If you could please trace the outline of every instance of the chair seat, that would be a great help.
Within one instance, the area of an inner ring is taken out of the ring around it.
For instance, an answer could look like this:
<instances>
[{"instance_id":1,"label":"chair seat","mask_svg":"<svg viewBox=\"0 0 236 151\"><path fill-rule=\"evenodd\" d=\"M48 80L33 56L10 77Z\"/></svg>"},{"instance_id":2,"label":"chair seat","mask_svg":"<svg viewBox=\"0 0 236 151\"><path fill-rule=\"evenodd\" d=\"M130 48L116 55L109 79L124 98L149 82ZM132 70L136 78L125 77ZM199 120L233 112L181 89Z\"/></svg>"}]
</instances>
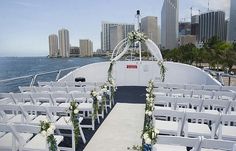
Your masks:
<instances>
[{"instance_id":1,"label":"chair seat","mask_svg":"<svg viewBox=\"0 0 236 151\"><path fill-rule=\"evenodd\" d=\"M47 116L45 115L41 115L37 116L34 120L30 121L30 123L35 124L39 124L40 122L41 121L48 120ZM58 116L52 116L55 118L52 120L56 120L60 117Z\"/></svg>"},{"instance_id":2,"label":"chair seat","mask_svg":"<svg viewBox=\"0 0 236 151\"><path fill-rule=\"evenodd\" d=\"M62 103L58 105L60 106L58 107L64 107L69 108L70 104L71 103Z\"/></svg>"},{"instance_id":3,"label":"chair seat","mask_svg":"<svg viewBox=\"0 0 236 151\"><path fill-rule=\"evenodd\" d=\"M222 126L222 137L225 138L233 138L231 139L236 140L236 127L234 126Z\"/></svg>"},{"instance_id":4,"label":"chair seat","mask_svg":"<svg viewBox=\"0 0 236 151\"><path fill-rule=\"evenodd\" d=\"M45 149L46 145L46 137L42 136L44 135L38 134L30 140L26 145L25 143L24 150L41 150ZM56 140L57 145L63 141L63 136L55 135L54 136Z\"/></svg>"},{"instance_id":5,"label":"chair seat","mask_svg":"<svg viewBox=\"0 0 236 151\"><path fill-rule=\"evenodd\" d=\"M171 121L155 120L155 124L154 124L156 128L160 131L161 134L168 134L177 135L178 127L178 122Z\"/></svg>"},{"instance_id":6,"label":"chair seat","mask_svg":"<svg viewBox=\"0 0 236 151\"><path fill-rule=\"evenodd\" d=\"M19 115L16 115L10 119L9 118L8 122L13 123L20 123L24 122L24 119L22 115L21 114L17 114ZM32 119L36 116L34 115L29 115L29 118Z\"/></svg>"},{"instance_id":7,"label":"chair seat","mask_svg":"<svg viewBox=\"0 0 236 151\"><path fill-rule=\"evenodd\" d=\"M208 126L209 125L204 124L192 123L188 123L187 127L188 125L188 136L207 136L207 137L211 136L211 131Z\"/></svg>"},{"instance_id":8,"label":"chair seat","mask_svg":"<svg viewBox=\"0 0 236 151\"><path fill-rule=\"evenodd\" d=\"M80 103L78 106L78 107L80 111L87 110L92 110L93 108L93 104L91 103Z\"/></svg>"},{"instance_id":9,"label":"chair seat","mask_svg":"<svg viewBox=\"0 0 236 151\"><path fill-rule=\"evenodd\" d=\"M45 102L46 103L42 103L40 106L48 107L52 106L51 103ZM59 103L56 103L56 105L57 107Z\"/></svg>"},{"instance_id":10,"label":"chair seat","mask_svg":"<svg viewBox=\"0 0 236 151\"><path fill-rule=\"evenodd\" d=\"M67 125L72 126L72 123L69 116L63 116L59 118L55 123L56 125L65 126L69 126ZM83 119L82 117L79 117L79 123L81 123Z\"/></svg>"},{"instance_id":11,"label":"chair seat","mask_svg":"<svg viewBox=\"0 0 236 151\"><path fill-rule=\"evenodd\" d=\"M205 110L202 112L207 113L214 114L218 115L219 113L219 111L215 110Z\"/></svg>"},{"instance_id":12,"label":"chair seat","mask_svg":"<svg viewBox=\"0 0 236 151\"><path fill-rule=\"evenodd\" d=\"M8 133L6 134L0 138L0 146L1 146L0 148L12 148L12 137L13 139L12 133ZM33 135L34 134L26 133L19 133L22 138L26 141L28 141ZM18 145L18 143L15 144ZM17 145L16 147L18 147Z\"/></svg>"},{"instance_id":13,"label":"chair seat","mask_svg":"<svg viewBox=\"0 0 236 151\"><path fill-rule=\"evenodd\" d=\"M157 144L153 146L153 151L187 151L186 147L185 146L171 145L161 144Z\"/></svg>"}]
</instances>

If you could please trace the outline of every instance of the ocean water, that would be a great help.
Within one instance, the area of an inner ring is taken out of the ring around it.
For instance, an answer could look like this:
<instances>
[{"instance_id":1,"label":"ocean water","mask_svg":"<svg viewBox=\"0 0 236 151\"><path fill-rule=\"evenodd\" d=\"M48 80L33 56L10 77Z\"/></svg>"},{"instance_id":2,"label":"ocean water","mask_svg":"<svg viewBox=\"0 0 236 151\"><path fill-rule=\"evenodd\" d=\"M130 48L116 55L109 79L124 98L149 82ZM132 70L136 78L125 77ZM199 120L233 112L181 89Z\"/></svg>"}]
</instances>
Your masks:
<instances>
[{"instance_id":1,"label":"ocean water","mask_svg":"<svg viewBox=\"0 0 236 151\"><path fill-rule=\"evenodd\" d=\"M18 77L22 76L33 75L40 73L48 72L71 67L83 66L91 63L107 61L109 59L101 57L83 58L58 58L36 57L0 57L0 80ZM26 86L30 84L31 80L31 78L25 78L27 79L13 80L15 81L5 82L0 82L0 92L17 92L18 90L18 85ZM55 80L56 76L56 72L55 74L50 74L37 77L37 81L48 81ZM68 73L70 71L64 71L66 72L62 72L62 76Z\"/></svg>"}]
</instances>

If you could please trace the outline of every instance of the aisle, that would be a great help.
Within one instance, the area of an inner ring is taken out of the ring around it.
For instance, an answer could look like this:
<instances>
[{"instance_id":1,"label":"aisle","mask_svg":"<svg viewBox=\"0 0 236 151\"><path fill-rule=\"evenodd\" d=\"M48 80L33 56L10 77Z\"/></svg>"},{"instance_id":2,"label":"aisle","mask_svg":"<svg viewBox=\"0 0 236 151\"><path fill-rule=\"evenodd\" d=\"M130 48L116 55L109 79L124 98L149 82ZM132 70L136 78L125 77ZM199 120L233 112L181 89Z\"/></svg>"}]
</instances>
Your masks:
<instances>
[{"instance_id":1,"label":"aisle","mask_svg":"<svg viewBox=\"0 0 236 151\"><path fill-rule=\"evenodd\" d=\"M127 147L131 147L134 145L141 145L141 141L142 141L140 137L142 132L144 120L144 109L145 105L143 104L135 104L121 103L117 103L111 112L96 132L93 137L85 148L84 151L123 151L127 150Z\"/></svg>"}]
</instances>

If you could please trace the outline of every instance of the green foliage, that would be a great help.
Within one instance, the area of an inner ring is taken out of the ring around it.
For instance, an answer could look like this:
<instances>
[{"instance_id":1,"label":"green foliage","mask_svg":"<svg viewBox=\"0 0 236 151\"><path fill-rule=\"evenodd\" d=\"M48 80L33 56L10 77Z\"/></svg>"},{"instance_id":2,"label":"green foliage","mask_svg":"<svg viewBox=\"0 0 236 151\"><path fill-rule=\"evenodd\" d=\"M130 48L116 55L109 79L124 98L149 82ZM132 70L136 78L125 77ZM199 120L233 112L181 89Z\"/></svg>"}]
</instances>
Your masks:
<instances>
[{"instance_id":1,"label":"green foliage","mask_svg":"<svg viewBox=\"0 0 236 151\"><path fill-rule=\"evenodd\" d=\"M192 44L188 44L172 50L162 50L163 57L167 60L189 64L191 64L191 65L195 63L196 66L202 66L201 63L208 63L210 68L216 69L215 68L219 69L221 65L223 70L227 68L229 68L230 71L235 63L236 65L236 43L228 43L224 41L219 40L217 37L213 37L208 40L208 41L204 43L203 48L197 48Z\"/></svg>"}]
</instances>

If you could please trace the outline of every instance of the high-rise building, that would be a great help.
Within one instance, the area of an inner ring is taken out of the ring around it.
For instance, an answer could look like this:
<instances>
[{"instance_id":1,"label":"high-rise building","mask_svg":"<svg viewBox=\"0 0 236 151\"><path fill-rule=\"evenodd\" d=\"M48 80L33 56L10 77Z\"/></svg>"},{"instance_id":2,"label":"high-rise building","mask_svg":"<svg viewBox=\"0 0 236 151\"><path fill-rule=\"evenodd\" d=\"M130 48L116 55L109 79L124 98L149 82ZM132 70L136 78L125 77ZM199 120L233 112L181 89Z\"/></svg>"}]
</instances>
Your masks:
<instances>
[{"instance_id":1,"label":"high-rise building","mask_svg":"<svg viewBox=\"0 0 236 151\"><path fill-rule=\"evenodd\" d=\"M60 56L63 57L69 57L70 49L69 35L69 31L66 29L61 29L58 31L59 37L59 42Z\"/></svg>"},{"instance_id":2,"label":"high-rise building","mask_svg":"<svg viewBox=\"0 0 236 151\"><path fill-rule=\"evenodd\" d=\"M228 32L229 30L228 40L234 42L236 42L236 2L235 0L231 0L230 7L230 17L229 24L229 28Z\"/></svg>"},{"instance_id":3,"label":"high-rise building","mask_svg":"<svg viewBox=\"0 0 236 151\"><path fill-rule=\"evenodd\" d=\"M53 34L49 35L49 57L57 57L59 55L58 46L58 36L56 34Z\"/></svg>"},{"instance_id":4,"label":"high-rise building","mask_svg":"<svg viewBox=\"0 0 236 151\"><path fill-rule=\"evenodd\" d=\"M71 46L70 49L70 57L79 57L80 55L80 51L79 47L75 46Z\"/></svg>"},{"instance_id":5,"label":"high-rise building","mask_svg":"<svg viewBox=\"0 0 236 151\"><path fill-rule=\"evenodd\" d=\"M123 30L122 25L114 25L116 26L111 26L110 29L110 44L111 50L115 50L114 49L118 43L122 40L124 36L123 35Z\"/></svg>"},{"instance_id":6,"label":"high-rise building","mask_svg":"<svg viewBox=\"0 0 236 151\"><path fill-rule=\"evenodd\" d=\"M179 36L184 35L190 35L191 33L191 23L189 22L180 22L179 25Z\"/></svg>"},{"instance_id":7,"label":"high-rise building","mask_svg":"<svg viewBox=\"0 0 236 151\"><path fill-rule=\"evenodd\" d=\"M191 17L191 35L195 35L198 42L199 36L199 15L195 15Z\"/></svg>"},{"instance_id":8,"label":"high-rise building","mask_svg":"<svg viewBox=\"0 0 236 151\"><path fill-rule=\"evenodd\" d=\"M158 44L158 21L157 17L153 16L147 16L141 19L141 32L144 32L150 40L151 39L157 46Z\"/></svg>"},{"instance_id":9,"label":"high-rise building","mask_svg":"<svg viewBox=\"0 0 236 151\"><path fill-rule=\"evenodd\" d=\"M212 11L210 12L204 13L199 16L199 39L197 39L201 42L204 42L208 40L208 39L214 37L212 36L216 36L221 40L226 40L226 34L227 34L225 29L226 24L225 17L225 12L221 11Z\"/></svg>"},{"instance_id":10,"label":"high-rise building","mask_svg":"<svg viewBox=\"0 0 236 151\"><path fill-rule=\"evenodd\" d=\"M80 56L83 57L89 57L93 56L93 44L91 40L87 39L81 39L80 42Z\"/></svg>"},{"instance_id":11,"label":"high-rise building","mask_svg":"<svg viewBox=\"0 0 236 151\"><path fill-rule=\"evenodd\" d=\"M101 39L101 49L105 51L110 50L112 50L111 43L111 39L114 39L110 36L113 36L110 34L111 28L113 28L114 26L121 25L122 27L122 31L123 39L127 37L129 32L133 31L134 29L134 25L132 24L128 24L114 23L102 22L102 26Z\"/></svg>"},{"instance_id":12,"label":"high-rise building","mask_svg":"<svg viewBox=\"0 0 236 151\"><path fill-rule=\"evenodd\" d=\"M177 0L164 0L164 1L161 14L161 45L166 49L172 49L176 47L177 47L178 34L179 30L178 31L179 24L178 26L179 14L179 1Z\"/></svg>"}]
</instances>

